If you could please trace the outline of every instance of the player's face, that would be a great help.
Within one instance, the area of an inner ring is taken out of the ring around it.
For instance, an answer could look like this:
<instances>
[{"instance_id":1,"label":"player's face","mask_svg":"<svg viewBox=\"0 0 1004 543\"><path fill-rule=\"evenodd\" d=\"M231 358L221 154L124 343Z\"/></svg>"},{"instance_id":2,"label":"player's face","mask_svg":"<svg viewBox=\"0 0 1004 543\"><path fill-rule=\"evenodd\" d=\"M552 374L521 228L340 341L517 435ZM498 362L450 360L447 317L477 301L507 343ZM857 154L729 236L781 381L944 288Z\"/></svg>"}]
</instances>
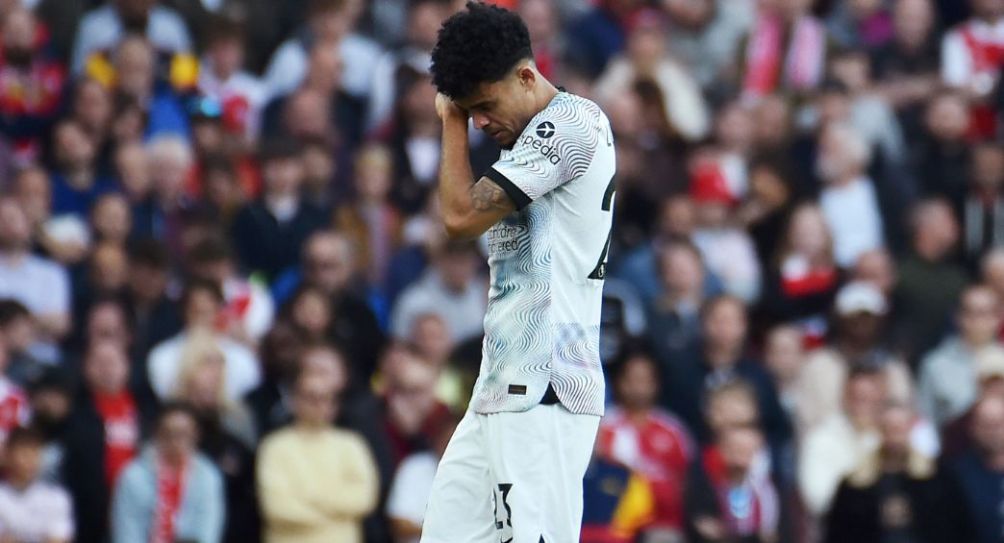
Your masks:
<instances>
[{"instance_id":1,"label":"player's face","mask_svg":"<svg viewBox=\"0 0 1004 543\"><path fill-rule=\"evenodd\" d=\"M504 149L511 149L533 115L533 86L535 82L535 75L532 69L522 66L500 81L481 84L474 93L462 99L456 99L455 102L469 113L475 128L483 131L490 136Z\"/></svg>"}]
</instances>

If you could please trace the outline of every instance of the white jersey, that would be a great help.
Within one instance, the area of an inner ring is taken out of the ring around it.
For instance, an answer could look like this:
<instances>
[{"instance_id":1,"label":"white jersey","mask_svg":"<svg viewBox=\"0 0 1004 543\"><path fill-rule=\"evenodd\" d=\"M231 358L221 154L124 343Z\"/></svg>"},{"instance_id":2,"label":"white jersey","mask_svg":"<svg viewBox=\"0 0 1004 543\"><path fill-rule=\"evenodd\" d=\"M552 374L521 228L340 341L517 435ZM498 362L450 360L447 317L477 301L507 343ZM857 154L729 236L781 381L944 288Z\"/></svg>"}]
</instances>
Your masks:
<instances>
[{"instance_id":1,"label":"white jersey","mask_svg":"<svg viewBox=\"0 0 1004 543\"><path fill-rule=\"evenodd\" d=\"M551 383L562 405L574 413L603 415L604 383L599 354L599 337L601 298L612 219L615 161L612 133L608 119L594 102L562 91L529 122L511 150L507 150L485 175L505 190L518 209L487 231L490 273L489 301L484 322L485 334L480 374L473 391L472 408L479 413L527 410L538 404Z\"/></svg>"}]
</instances>

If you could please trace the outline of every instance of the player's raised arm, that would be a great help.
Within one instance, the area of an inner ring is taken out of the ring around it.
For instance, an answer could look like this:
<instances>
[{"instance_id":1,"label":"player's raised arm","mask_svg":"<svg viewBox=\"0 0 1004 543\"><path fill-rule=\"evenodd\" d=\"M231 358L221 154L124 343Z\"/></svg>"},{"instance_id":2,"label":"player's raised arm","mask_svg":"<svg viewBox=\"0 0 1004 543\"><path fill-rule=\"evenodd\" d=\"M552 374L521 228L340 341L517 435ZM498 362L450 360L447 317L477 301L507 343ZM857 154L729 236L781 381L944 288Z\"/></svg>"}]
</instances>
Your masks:
<instances>
[{"instance_id":1,"label":"player's raised arm","mask_svg":"<svg viewBox=\"0 0 1004 543\"><path fill-rule=\"evenodd\" d=\"M443 122L441 161L439 179L439 195L442 214L448 237L461 239L477 237L515 209L515 204L502 188L485 176L475 183L469 161L468 126L468 114L445 95L439 94L436 100L437 112Z\"/></svg>"}]
</instances>

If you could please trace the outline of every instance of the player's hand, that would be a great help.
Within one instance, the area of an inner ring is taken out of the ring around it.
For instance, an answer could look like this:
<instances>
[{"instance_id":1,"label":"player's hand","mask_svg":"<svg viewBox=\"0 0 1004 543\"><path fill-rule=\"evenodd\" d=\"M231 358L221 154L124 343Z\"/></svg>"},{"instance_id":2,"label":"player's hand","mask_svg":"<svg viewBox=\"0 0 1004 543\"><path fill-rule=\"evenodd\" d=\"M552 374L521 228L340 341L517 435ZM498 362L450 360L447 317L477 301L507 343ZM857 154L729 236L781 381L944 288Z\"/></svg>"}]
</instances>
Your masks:
<instances>
[{"instance_id":1,"label":"player's hand","mask_svg":"<svg viewBox=\"0 0 1004 543\"><path fill-rule=\"evenodd\" d=\"M437 93L435 104L436 110L438 115L441 120L445 121L453 119L466 121L468 116L467 112L456 104L451 98L441 93Z\"/></svg>"}]
</instances>

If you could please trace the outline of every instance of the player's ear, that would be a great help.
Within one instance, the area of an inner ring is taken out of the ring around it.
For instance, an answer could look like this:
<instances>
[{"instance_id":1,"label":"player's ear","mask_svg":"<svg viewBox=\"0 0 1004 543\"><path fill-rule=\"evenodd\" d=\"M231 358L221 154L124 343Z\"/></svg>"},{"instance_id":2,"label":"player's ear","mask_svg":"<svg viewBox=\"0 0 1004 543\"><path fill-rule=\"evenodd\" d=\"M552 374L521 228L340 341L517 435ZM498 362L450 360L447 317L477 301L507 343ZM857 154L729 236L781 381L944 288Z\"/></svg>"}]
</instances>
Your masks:
<instances>
[{"instance_id":1,"label":"player's ear","mask_svg":"<svg viewBox=\"0 0 1004 543\"><path fill-rule=\"evenodd\" d=\"M516 74L522 87L527 90L532 90L536 82L536 73L531 62L524 62L518 66Z\"/></svg>"}]
</instances>

